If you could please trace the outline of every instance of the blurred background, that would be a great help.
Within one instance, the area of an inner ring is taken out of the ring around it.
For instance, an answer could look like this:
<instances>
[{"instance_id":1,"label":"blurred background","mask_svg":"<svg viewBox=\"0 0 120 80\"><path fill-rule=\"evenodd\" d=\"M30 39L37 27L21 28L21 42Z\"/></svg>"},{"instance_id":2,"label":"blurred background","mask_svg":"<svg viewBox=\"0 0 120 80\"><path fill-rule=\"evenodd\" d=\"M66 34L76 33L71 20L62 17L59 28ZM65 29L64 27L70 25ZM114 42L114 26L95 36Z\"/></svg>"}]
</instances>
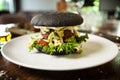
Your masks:
<instances>
[{"instance_id":1,"label":"blurred background","mask_svg":"<svg viewBox=\"0 0 120 80\"><path fill-rule=\"evenodd\" d=\"M36 15L44 12L55 11L71 12L76 13L82 16L84 20L83 24L77 27L77 29L86 31L95 32L100 32L113 35L117 35L120 36L120 31L119 26L120 28L120 21L119 23L120 17L120 0L0 0L0 23L1 25L10 24L16 24L10 28L9 26L9 31L15 36L23 35L32 32L36 32L40 30L34 29L33 25L30 24L32 17Z\"/></svg>"}]
</instances>

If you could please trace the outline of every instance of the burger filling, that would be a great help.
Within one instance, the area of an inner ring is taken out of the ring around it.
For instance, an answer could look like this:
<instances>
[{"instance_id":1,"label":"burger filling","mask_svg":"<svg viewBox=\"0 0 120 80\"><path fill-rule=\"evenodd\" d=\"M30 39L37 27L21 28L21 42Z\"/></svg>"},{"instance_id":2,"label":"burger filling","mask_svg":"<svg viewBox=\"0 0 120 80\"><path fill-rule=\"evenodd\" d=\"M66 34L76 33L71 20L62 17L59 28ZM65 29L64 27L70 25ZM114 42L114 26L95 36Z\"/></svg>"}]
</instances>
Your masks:
<instances>
[{"instance_id":1,"label":"burger filling","mask_svg":"<svg viewBox=\"0 0 120 80\"><path fill-rule=\"evenodd\" d=\"M40 52L44 52L50 54L66 54L81 53L82 51L82 42L84 42L88 39L88 35L87 34L83 35L79 35L81 34L75 30L74 27L39 27L40 29L40 33L37 35L33 37L32 35L30 42L29 43L29 50L32 51L34 49L36 49L40 51Z\"/></svg>"}]
</instances>

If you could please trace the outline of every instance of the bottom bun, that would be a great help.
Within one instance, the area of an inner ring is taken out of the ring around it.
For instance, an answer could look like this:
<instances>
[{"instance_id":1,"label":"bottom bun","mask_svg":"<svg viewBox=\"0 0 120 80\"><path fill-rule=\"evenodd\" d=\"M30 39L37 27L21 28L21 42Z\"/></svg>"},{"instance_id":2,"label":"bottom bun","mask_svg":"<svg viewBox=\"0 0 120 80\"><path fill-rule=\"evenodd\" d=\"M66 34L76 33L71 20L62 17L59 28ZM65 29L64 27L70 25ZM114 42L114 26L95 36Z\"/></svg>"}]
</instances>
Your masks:
<instances>
[{"instance_id":1,"label":"bottom bun","mask_svg":"<svg viewBox=\"0 0 120 80\"><path fill-rule=\"evenodd\" d=\"M44 54L53 55L69 55L64 51L60 51L62 52L55 51L51 54L50 52L46 52L41 48L37 49L38 51ZM73 54L78 54L77 50L74 50Z\"/></svg>"}]
</instances>

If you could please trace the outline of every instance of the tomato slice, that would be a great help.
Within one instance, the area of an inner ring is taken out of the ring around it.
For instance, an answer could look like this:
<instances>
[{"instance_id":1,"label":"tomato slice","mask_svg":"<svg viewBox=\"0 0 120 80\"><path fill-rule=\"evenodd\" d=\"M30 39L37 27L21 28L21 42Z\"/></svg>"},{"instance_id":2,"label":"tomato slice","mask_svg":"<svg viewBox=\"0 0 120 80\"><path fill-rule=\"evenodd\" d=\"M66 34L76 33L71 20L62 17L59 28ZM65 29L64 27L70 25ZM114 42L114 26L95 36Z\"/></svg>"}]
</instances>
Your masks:
<instances>
[{"instance_id":1,"label":"tomato slice","mask_svg":"<svg viewBox=\"0 0 120 80\"><path fill-rule=\"evenodd\" d=\"M39 45L40 44L44 46L47 46L48 44L48 42L46 42L42 39L40 39L39 41Z\"/></svg>"}]
</instances>

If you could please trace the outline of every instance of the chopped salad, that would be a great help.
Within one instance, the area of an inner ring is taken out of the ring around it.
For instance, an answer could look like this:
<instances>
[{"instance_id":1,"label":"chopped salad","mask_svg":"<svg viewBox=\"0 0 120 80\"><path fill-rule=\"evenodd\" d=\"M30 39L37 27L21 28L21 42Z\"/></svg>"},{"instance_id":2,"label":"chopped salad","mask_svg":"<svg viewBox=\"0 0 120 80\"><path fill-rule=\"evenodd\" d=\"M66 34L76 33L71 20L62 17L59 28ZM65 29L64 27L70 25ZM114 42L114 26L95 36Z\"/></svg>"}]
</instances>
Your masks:
<instances>
[{"instance_id":1,"label":"chopped salad","mask_svg":"<svg viewBox=\"0 0 120 80\"><path fill-rule=\"evenodd\" d=\"M88 39L88 35L87 33L83 35L82 35L77 31L73 28L75 27L40 27L40 33L37 34L39 35L31 36L28 46L29 46L29 50L31 51L35 49L39 50L38 51L53 55L69 54L80 53L82 52L82 42L84 42Z\"/></svg>"}]
</instances>

